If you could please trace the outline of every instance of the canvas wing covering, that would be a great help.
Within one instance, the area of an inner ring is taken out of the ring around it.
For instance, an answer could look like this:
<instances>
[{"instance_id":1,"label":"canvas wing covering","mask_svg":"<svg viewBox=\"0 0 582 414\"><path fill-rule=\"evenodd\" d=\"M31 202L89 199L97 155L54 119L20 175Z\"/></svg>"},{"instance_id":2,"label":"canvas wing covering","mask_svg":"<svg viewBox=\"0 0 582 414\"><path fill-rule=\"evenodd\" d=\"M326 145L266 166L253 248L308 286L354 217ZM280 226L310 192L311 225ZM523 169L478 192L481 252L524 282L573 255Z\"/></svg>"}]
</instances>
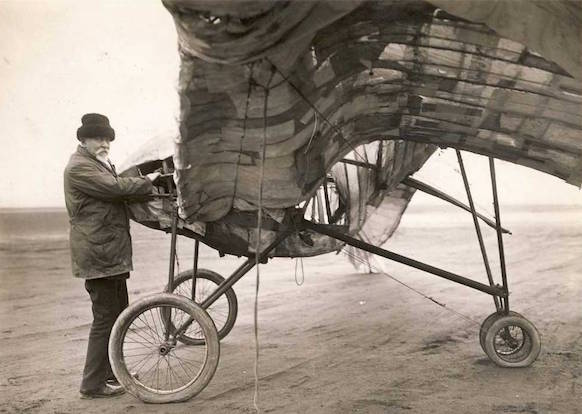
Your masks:
<instances>
[{"instance_id":1,"label":"canvas wing covering","mask_svg":"<svg viewBox=\"0 0 582 414\"><path fill-rule=\"evenodd\" d=\"M352 215L357 208L360 218L350 217L350 233L357 233L389 193L397 189L401 179L419 169L436 147L452 147L498 158L546 172L579 186L582 180L582 85L580 81L580 8L567 1L554 1L551 7L541 7L539 2L492 2L469 2L465 3L443 0L433 2L415 1L224 2L164 0L164 4L174 18L178 33L181 61L178 91L181 99L180 130L174 149L175 176L183 220L219 224L228 216L257 211L259 202L275 221L281 211L311 200L329 174L333 180L335 166L349 153L357 160L364 145L381 142L399 143L401 150L382 150L394 158L413 153L398 165L380 164L357 186L358 200L350 200ZM549 24L529 26L527 16ZM505 10L513 20L497 18ZM560 20L568 22L568 27L561 27Z\"/></svg>"}]
</instances>

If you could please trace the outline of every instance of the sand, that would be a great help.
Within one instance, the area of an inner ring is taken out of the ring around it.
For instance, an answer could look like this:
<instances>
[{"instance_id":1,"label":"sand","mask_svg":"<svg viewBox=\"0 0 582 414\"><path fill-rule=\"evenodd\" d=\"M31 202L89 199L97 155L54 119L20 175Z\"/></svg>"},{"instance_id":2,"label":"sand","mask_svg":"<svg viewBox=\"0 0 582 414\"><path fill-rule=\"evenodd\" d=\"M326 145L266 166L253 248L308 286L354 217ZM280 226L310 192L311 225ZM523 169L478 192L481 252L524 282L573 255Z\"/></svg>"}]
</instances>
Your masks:
<instances>
[{"instance_id":1,"label":"sand","mask_svg":"<svg viewBox=\"0 0 582 414\"><path fill-rule=\"evenodd\" d=\"M505 224L515 233L505 239L510 282L512 309L522 313L536 325L542 336L542 352L533 366L523 369L501 369L489 361L480 348L478 338L479 323L494 310L490 296L391 262L378 262L376 266L446 306L440 306L380 273L366 274L353 269L345 256L332 254L303 260L305 274L295 274L295 260L277 259L262 266L259 301L259 407L264 413L582 413L582 208L571 209L529 211L505 209ZM158 406L145 404L128 394L115 399L81 400L78 393L91 319L90 301L81 281L71 277L66 237L52 234L48 238L29 229L26 237L14 237L0 245L1 282L0 289L0 413L253 413L255 351L253 313L256 272L252 271L235 285L240 310L234 330L221 342L221 361L212 382L197 396L188 402ZM469 216L444 214L430 215L412 208L387 248L484 282L486 278ZM135 269L129 282L130 301L162 290L167 278L169 236L132 224ZM240 259L220 256L210 249L204 249L200 265L226 275L233 271ZM189 239L179 239L180 271L191 267L193 244ZM496 256L494 232L485 232L490 256Z\"/></svg>"}]
</instances>

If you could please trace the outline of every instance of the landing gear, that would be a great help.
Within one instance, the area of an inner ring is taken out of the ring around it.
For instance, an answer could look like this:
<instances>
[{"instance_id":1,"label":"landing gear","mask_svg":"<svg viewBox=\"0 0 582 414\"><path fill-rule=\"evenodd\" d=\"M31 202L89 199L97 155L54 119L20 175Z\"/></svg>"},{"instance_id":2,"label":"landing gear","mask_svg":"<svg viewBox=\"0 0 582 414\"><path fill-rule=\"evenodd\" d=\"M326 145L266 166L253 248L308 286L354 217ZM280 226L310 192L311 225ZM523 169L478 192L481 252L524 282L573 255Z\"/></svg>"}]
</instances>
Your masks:
<instances>
[{"instance_id":1,"label":"landing gear","mask_svg":"<svg viewBox=\"0 0 582 414\"><path fill-rule=\"evenodd\" d=\"M194 290L194 302L200 304L224 281L223 277L217 273L206 269L197 269L195 280L193 279L194 271L192 270L184 271L177 275L171 288L165 290L191 299ZM230 288L205 310L212 319L218 332L219 339L223 339L230 332L234 325L236 320L238 309L237 299L234 290ZM180 341L190 345L199 345L204 343L204 339L197 327L191 326L179 339ZM197 281L193 290L193 280Z\"/></svg>"},{"instance_id":2,"label":"landing gear","mask_svg":"<svg viewBox=\"0 0 582 414\"><path fill-rule=\"evenodd\" d=\"M485 338L488 331L495 320L496 320L502 316L502 313L498 312L494 312L485 319L481 325L479 333L479 338L481 347L485 353L486 352L485 347ZM513 311L509 311L508 315L522 317L522 315L518 313Z\"/></svg>"},{"instance_id":3,"label":"landing gear","mask_svg":"<svg viewBox=\"0 0 582 414\"><path fill-rule=\"evenodd\" d=\"M525 367L531 365L537 358L541 349L541 338L535 326L520 314L509 310L509 292L506 271L501 222L495 171L494 161L491 157L489 161L495 213L495 227L497 235L502 280L501 295L493 295L494 303L497 311L484 320L479 333L480 345L490 359L496 364L503 367ZM495 287L483 241L465 169L460 151L457 150L457 155L479 242L490 286Z\"/></svg>"},{"instance_id":4,"label":"landing gear","mask_svg":"<svg viewBox=\"0 0 582 414\"><path fill-rule=\"evenodd\" d=\"M407 185L417 188L450 202L471 212L488 280L486 284L437 268L354 238L337 226L313 223L305 220L303 227L342 241L349 245L386 258L467 286L492 296L496 311L483 322L479 334L479 340L482 348L491 360L502 367L525 367L533 363L539 355L541 346L540 336L534 325L518 313L510 310L509 301L509 293L502 233L510 233L501 224L494 161L491 157L489 161L495 216L495 221L490 220L478 214L475 208L467 176L460 151L457 150L457 157L468 200L468 206L450 198L435 189L431 189L421 183L408 179ZM501 276L501 284L495 283L480 226L479 218L496 230Z\"/></svg>"},{"instance_id":5,"label":"landing gear","mask_svg":"<svg viewBox=\"0 0 582 414\"><path fill-rule=\"evenodd\" d=\"M492 295L496 312L484 320L479 333L479 341L487 356L496 364L503 367L527 367L537 359L541 348L540 336L534 325L518 313L510 311L508 287L502 233L507 231L501 227L494 164L490 158L490 166L495 212L495 224L490 220L485 222L496 229L501 271L501 285L494 282L478 220L478 215L474 206L460 152L457 152L470 207L465 206L472 214L489 284L487 284L429 265L357 239L349 235L349 227L331 218L326 225L303 219L303 210L292 211L279 226L276 237L255 256L251 255L226 279L214 272L198 268L199 240L195 237L193 269L174 276L176 257L176 240L178 232L178 205L174 206L172 217L170 259L166 292L150 296L137 301L121 313L112 330L109 345L109 357L114 374L127 391L145 402L162 403L186 401L200 392L210 382L217 368L220 351L219 340L229 333L235 322L238 309L237 299L232 286L258 263L267 262L270 253L290 235L309 230L338 240L352 246ZM173 190L168 196L175 202Z\"/></svg>"},{"instance_id":6,"label":"landing gear","mask_svg":"<svg viewBox=\"0 0 582 414\"><path fill-rule=\"evenodd\" d=\"M541 339L539 333L533 324L522 316L514 312L511 312L507 315L497 315L486 319L482 327L480 337L483 337L482 346L486 354L494 363L502 367L508 367L513 368L530 366L537 358L541 349Z\"/></svg>"},{"instance_id":7,"label":"landing gear","mask_svg":"<svg viewBox=\"0 0 582 414\"><path fill-rule=\"evenodd\" d=\"M141 299L124 310L115 323L110 337L109 348L110 361L115 376L128 392L145 402L154 403L162 403L186 401L200 392L210 382L218 365L220 350L218 335L212 319L201 307L189 299L174 294L160 293ZM184 343L182 336L189 329L195 329L201 341L200 346L190 346Z\"/></svg>"}]
</instances>

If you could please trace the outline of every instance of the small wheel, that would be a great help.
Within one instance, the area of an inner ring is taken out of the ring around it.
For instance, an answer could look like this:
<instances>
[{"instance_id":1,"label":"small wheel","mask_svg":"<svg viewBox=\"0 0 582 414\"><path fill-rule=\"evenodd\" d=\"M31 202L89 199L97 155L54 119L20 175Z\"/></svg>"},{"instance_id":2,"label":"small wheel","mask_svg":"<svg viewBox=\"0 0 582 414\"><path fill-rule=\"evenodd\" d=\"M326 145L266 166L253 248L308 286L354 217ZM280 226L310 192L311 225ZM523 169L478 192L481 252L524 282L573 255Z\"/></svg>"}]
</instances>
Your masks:
<instances>
[{"instance_id":1,"label":"small wheel","mask_svg":"<svg viewBox=\"0 0 582 414\"><path fill-rule=\"evenodd\" d=\"M213 320L218 332L219 339L223 339L232 329L236 320L238 309L238 304L236 294L231 287L210 306L206 310L209 315ZM197 269L196 282L195 302L198 304L202 303L224 280L222 276L215 272L205 269ZM176 294L190 298L192 293L192 285L193 269L182 272L176 276L171 291ZM199 345L204 343L204 340L200 333L195 326L191 326L180 338L180 341L192 345Z\"/></svg>"},{"instance_id":2,"label":"small wheel","mask_svg":"<svg viewBox=\"0 0 582 414\"><path fill-rule=\"evenodd\" d=\"M127 391L145 402L152 403L178 402L188 400L203 390L213 377L219 361L220 347L217 332L212 320L202 308L190 300L177 295L162 293L146 297L134 303L124 310L115 322L109 341L109 357L114 374ZM181 343L174 327L180 327L189 321L199 330L204 340L203 346L189 346ZM163 318L171 318L170 322L164 322ZM169 330L165 327L170 325L173 329Z\"/></svg>"},{"instance_id":3,"label":"small wheel","mask_svg":"<svg viewBox=\"0 0 582 414\"><path fill-rule=\"evenodd\" d=\"M486 352L485 347L485 337L488 330L495 320L503 315L502 313L494 312L485 319L481 325L479 332L480 345L484 352ZM522 316L519 312L509 311L507 315L516 316Z\"/></svg>"},{"instance_id":4,"label":"small wheel","mask_svg":"<svg viewBox=\"0 0 582 414\"><path fill-rule=\"evenodd\" d=\"M487 331L485 337L484 344L485 351L489 358L498 365L504 367L526 367L532 364L537 358L541 349L541 339L538 331L532 323L520 315L506 315L495 319Z\"/></svg>"}]
</instances>

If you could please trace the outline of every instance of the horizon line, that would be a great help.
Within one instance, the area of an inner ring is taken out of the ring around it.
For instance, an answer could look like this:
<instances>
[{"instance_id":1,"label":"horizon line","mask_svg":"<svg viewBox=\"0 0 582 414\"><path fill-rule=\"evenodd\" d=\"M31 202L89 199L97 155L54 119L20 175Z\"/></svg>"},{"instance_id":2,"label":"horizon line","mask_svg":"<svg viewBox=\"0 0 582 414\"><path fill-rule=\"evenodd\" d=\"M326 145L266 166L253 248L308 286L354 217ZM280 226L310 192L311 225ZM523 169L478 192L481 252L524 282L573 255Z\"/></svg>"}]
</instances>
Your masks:
<instances>
[{"instance_id":1,"label":"horizon line","mask_svg":"<svg viewBox=\"0 0 582 414\"><path fill-rule=\"evenodd\" d=\"M508 203L499 203L503 206L518 207L533 207L537 206L552 207L582 207L582 203L525 203L521 202L515 203L510 202ZM66 211L66 206L58 205L60 206L56 206L0 206L0 212L11 210L11 211L18 210L59 210ZM420 204L416 203L416 207L422 206L423 207L448 207L449 205L445 203L434 203L422 203Z\"/></svg>"}]
</instances>

